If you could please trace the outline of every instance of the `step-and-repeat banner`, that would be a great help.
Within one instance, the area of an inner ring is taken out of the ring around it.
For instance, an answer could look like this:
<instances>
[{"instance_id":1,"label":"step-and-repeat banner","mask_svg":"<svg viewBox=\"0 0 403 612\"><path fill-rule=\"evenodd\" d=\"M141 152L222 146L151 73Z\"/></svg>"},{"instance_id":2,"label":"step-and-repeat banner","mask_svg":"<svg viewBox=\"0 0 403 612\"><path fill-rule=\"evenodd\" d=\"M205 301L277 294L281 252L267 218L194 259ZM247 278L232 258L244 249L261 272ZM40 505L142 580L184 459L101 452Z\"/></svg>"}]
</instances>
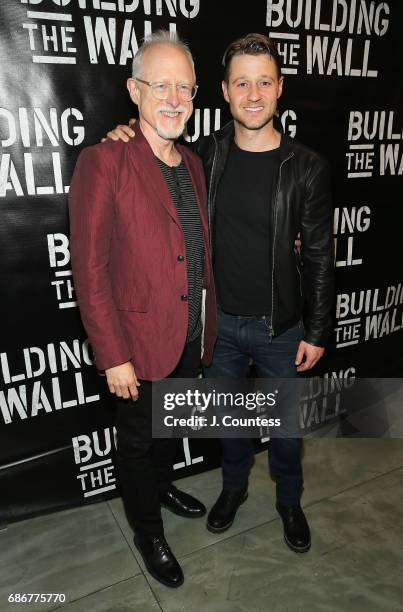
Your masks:
<instances>
[{"instance_id":1,"label":"step-and-repeat banner","mask_svg":"<svg viewBox=\"0 0 403 612\"><path fill-rule=\"evenodd\" d=\"M102 378L97 375L77 306L70 263L67 195L75 161L82 147L96 143L114 124L127 122L135 113L125 87L131 61L143 37L161 27L178 31L190 44L195 57L199 90L186 137L190 142L221 127L230 117L220 91L222 53L231 40L248 32L268 33L277 43L284 64L285 88L278 107L284 131L327 156L333 168L335 261L337 284L332 345L315 373L316 388L323 388L328 411L315 405L315 389L310 400L316 422L328 419L343 386L350 387L356 377L391 377L403 374L403 294L402 201L403 143L402 41L403 5L397 0L256 0L252 2L218 2L211 0L2 0L0 7L0 210L1 322L0 365L0 524L42 512L106 498L117 494L114 452L113 406ZM219 443L214 440L183 440L174 466L177 478L219 465Z\"/></svg>"}]
</instances>

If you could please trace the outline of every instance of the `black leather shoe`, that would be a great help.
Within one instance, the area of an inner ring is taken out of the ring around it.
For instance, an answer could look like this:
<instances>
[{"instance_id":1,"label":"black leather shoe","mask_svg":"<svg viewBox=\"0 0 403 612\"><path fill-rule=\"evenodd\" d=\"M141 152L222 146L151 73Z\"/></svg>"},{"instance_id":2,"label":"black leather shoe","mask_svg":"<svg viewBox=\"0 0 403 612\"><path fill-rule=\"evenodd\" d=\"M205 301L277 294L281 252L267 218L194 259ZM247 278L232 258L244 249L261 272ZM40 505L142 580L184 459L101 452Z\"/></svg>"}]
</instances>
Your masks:
<instances>
[{"instance_id":1,"label":"black leather shoe","mask_svg":"<svg viewBox=\"0 0 403 612\"><path fill-rule=\"evenodd\" d=\"M276 508L283 522L284 530L284 540L291 550L301 553L307 552L311 546L311 539L309 526L303 511L300 505L285 505L278 502L276 504Z\"/></svg>"},{"instance_id":2,"label":"black leather shoe","mask_svg":"<svg viewBox=\"0 0 403 612\"><path fill-rule=\"evenodd\" d=\"M135 534L134 539L134 543L141 554L148 572L158 581L166 586L175 588L183 584L184 578L182 570L178 562L170 549L168 544L165 539L164 535Z\"/></svg>"},{"instance_id":3,"label":"black leather shoe","mask_svg":"<svg viewBox=\"0 0 403 612\"><path fill-rule=\"evenodd\" d=\"M167 489L161 492L160 493L160 504L175 514L189 518L198 518L206 514L206 507L198 500L192 496L176 488L176 487L172 485Z\"/></svg>"},{"instance_id":4,"label":"black leather shoe","mask_svg":"<svg viewBox=\"0 0 403 612\"><path fill-rule=\"evenodd\" d=\"M216 502L209 513L206 526L208 530L214 533L220 533L226 531L233 524L238 507L245 502L248 496L247 490L235 491L227 490L223 489Z\"/></svg>"}]
</instances>

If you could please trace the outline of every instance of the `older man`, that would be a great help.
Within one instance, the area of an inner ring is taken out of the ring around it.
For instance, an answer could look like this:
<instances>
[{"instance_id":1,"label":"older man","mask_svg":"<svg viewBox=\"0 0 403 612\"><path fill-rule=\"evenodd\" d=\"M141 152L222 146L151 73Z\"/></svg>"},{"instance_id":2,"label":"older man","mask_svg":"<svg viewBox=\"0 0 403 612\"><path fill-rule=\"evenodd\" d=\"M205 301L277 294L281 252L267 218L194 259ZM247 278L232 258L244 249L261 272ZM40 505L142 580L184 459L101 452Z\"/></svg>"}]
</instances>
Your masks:
<instances>
[{"instance_id":1,"label":"older man","mask_svg":"<svg viewBox=\"0 0 403 612\"><path fill-rule=\"evenodd\" d=\"M127 82L130 97L139 109L139 136L128 145L111 141L85 149L79 156L70 191L71 249L74 278L82 319L95 354L97 368L105 373L109 390L116 396L118 461L121 490L128 518L135 532L134 540L151 574L166 586L177 587L183 582L183 573L164 537L160 508L161 504L181 515L195 517L205 514L205 508L199 501L173 487L171 473L176 447L176 440L151 440L151 381L169 376L194 377L200 365L202 327L201 310L203 289L206 293L203 363L210 361L216 336L216 310L208 241L205 182L201 161L186 148L175 144L193 110L192 101L197 90L193 63L189 48L174 35L161 31L146 40L133 60L133 75Z\"/></svg>"}]
</instances>

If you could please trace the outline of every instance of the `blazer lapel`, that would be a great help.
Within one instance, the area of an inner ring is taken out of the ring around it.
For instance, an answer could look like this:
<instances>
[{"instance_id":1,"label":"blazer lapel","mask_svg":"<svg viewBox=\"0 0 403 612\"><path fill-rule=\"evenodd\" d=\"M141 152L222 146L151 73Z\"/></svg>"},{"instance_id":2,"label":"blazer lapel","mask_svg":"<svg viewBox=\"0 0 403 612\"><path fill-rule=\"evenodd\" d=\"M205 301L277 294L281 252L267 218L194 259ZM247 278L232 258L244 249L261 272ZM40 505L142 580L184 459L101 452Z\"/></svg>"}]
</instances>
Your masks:
<instances>
[{"instance_id":1,"label":"blazer lapel","mask_svg":"<svg viewBox=\"0 0 403 612\"><path fill-rule=\"evenodd\" d=\"M143 176L148 189L151 189L175 222L180 225L176 208L152 150L148 142L139 128L134 139L131 139L129 143L131 161L141 176Z\"/></svg>"}]
</instances>

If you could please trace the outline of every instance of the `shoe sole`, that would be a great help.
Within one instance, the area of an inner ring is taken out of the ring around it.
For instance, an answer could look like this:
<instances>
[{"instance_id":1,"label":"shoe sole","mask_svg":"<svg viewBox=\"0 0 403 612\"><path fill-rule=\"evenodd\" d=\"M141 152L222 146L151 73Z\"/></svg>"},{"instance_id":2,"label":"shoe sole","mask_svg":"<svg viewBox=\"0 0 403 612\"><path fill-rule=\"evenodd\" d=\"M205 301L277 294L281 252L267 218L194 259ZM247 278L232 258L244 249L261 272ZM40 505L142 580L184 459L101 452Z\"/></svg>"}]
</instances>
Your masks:
<instances>
[{"instance_id":1,"label":"shoe sole","mask_svg":"<svg viewBox=\"0 0 403 612\"><path fill-rule=\"evenodd\" d=\"M284 540L288 547L293 551L297 553L303 553L308 552L311 547L311 543L310 543L303 547L297 547L290 542L287 538L285 534L284 535Z\"/></svg>"},{"instance_id":2,"label":"shoe sole","mask_svg":"<svg viewBox=\"0 0 403 612\"><path fill-rule=\"evenodd\" d=\"M187 518L199 518L204 517L207 511L206 508L204 511L197 514L188 514L184 512L181 512L164 503L160 503L161 507L162 507L179 516Z\"/></svg>"},{"instance_id":3,"label":"shoe sole","mask_svg":"<svg viewBox=\"0 0 403 612\"><path fill-rule=\"evenodd\" d=\"M207 521L206 526L207 530L213 533L222 533L229 529L232 525L234 523L235 517L234 515L234 519L231 522L226 525L222 527L218 528L211 526ZM243 499L240 503L238 507L238 508L246 501L248 497L248 493L247 492L245 496Z\"/></svg>"},{"instance_id":4,"label":"shoe sole","mask_svg":"<svg viewBox=\"0 0 403 612\"><path fill-rule=\"evenodd\" d=\"M175 584L170 583L166 581L157 575L155 573L149 566L144 557L134 538L134 543L138 551L142 558L146 568L149 574L157 581L165 586L169 587L170 588L177 588L183 584L184 582L184 578L179 582Z\"/></svg>"}]
</instances>

